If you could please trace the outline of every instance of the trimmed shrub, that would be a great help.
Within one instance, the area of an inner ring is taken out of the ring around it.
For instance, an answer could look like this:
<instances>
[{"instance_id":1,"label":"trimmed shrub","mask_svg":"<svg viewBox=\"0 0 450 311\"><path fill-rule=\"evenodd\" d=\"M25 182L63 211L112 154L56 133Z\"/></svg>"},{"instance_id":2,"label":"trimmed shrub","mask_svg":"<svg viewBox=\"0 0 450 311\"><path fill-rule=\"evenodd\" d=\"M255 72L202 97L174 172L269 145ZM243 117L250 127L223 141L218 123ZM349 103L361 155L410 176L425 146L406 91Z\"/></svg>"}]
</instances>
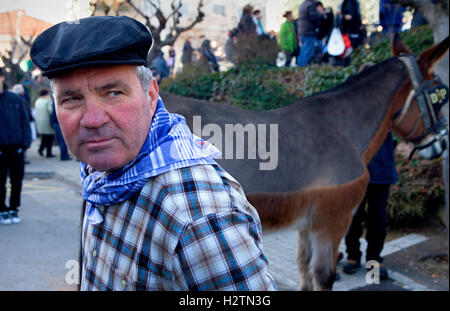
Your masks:
<instances>
[{"instance_id":1,"label":"trimmed shrub","mask_svg":"<svg viewBox=\"0 0 450 311\"><path fill-rule=\"evenodd\" d=\"M275 66L277 57L279 50L276 39L270 39L266 37L252 34L250 35L243 35L239 36L237 42L233 47L233 61L237 67L245 66L258 65L262 64Z\"/></svg>"},{"instance_id":2,"label":"trimmed shrub","mask_svg":"<svg viewBox=\"0 0 450 311\"><path fill-rule=\"evenodd\" d=\"M403 156L396 154L396 163L399 180L396 184L392 185L387 208L388 225L391 227L416 227L427 224L431 216L435 215L439 208L445 204L445 192L442 177L442 164L441 159L433 160L420 159L416 158L410 161Z\"/></svg>"}]
</instances>

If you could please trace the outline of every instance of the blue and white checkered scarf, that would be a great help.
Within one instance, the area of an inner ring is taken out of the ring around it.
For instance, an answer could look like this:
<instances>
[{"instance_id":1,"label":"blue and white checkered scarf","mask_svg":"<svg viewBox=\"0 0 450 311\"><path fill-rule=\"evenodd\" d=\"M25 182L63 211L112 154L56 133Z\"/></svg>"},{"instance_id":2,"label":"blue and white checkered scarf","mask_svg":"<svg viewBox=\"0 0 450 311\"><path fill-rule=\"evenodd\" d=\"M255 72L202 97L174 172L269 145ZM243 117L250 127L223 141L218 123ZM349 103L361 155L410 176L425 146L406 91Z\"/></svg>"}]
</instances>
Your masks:
<instances>
[{"instance_id":1,"label":"blue and white checkered scarf","mask_svg":"<svg viewBox=\"0 0 450 311\"><path fill-rule=\"evenodd\" d=\"M201 164L213 164L217 163L211 158L220 156L220 152L216 147L191 133L186 123L185 118L179 115L170 113L166 110L161 99L159 98L155 114L146 140L139 153L134 160L119 170L112 172L97 172L87 173L89 166L85 163L81 162L80 168L83 191L83 199L87 201L86 210L88 220L93 224L101 223L104 219L97 207L117 204L130 198L141 189L149 178L159 175L170 170Z\"/></svg>"}]
</instances>

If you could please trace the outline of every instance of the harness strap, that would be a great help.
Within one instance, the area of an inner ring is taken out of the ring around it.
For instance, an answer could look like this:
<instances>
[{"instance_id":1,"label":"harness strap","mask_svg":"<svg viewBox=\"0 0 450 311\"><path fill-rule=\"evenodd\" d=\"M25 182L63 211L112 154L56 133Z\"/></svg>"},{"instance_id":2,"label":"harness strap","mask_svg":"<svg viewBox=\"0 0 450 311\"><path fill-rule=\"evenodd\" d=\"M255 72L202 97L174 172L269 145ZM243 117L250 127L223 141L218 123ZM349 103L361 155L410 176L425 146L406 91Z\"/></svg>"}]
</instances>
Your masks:
<instances>
[{"instance_id":1,"label":"harness strap","mask_svg":"<svg viewBox=\"0 0 450 311\"><path fill-rule=\"evenodd\" d=\"M423 88L423 78L418 67L413 55L407 55L403 56L398 57L405 65L409 73L414 92L414 98L415 96L421 111L424 124L425 128L431 128L437 121L435 120L434 113L431 109L432 109L431 103L428 97L424 95Z\"/></svg>"}]
</instances>

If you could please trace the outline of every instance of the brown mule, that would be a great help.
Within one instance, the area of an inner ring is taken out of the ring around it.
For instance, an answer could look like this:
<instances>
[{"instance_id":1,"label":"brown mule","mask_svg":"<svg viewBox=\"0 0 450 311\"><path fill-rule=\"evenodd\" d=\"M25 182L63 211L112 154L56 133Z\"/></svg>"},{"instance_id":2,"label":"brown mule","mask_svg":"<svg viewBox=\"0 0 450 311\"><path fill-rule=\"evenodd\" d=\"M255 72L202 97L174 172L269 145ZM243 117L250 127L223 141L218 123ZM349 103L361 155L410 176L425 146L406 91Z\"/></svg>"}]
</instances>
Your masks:
<instances>
[{"instance_id":1,"label":"brown mule","mask_svg":"<svg viewBox=\"0 0 450 311\"><path fill-rule=\"evenodd\" d=\"M268 111L249 111L222 104L214 103L163 93L161 95L168 110L185 116L188 124L195 134L224 147L224 159L217 162L241 183L248 199L259 212L264 232L284 228L296 228L299 232L298 261L302 290L331 290L335 277L338 246L350 223L353 211L363 199L369 180L367 165L380 146L391 129L398 135L416 143L423 140L429 131L425 125L417 100L409 96L413 87L405 58L393 57L358 74L336 88L295 102L288 106ZM428 49L415 58L423 80L428 81L433 78L432 67L448 50L449 38ZM396 38L393 47L394 55L398 56L402 53L412 53ZM276 145L276 165L269 163L270 169L261 169L261 163L274 162L275 152L267 153L267 148ZM393 127L396 118L407 100L412 102L398 123ZM247 151L247 159L237 154L235 159L231 156L235 150ZM219 135L227 132L234 123L234 129L234 136ZM194 123L200 116L202 125ZM257 150L261 158L254 158Z\"/></svg>"}]
</instances>

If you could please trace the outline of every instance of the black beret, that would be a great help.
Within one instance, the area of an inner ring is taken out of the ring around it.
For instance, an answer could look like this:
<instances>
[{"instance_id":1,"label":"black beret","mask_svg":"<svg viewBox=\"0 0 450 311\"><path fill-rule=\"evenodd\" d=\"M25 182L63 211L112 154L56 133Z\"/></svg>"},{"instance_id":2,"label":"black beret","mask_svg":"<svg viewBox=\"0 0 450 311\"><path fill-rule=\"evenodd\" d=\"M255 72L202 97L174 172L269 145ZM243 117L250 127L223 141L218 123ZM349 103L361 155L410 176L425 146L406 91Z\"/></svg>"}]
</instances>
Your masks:
<instances>
[{"instance_id":1,"label":"black beret","mask_svg":"<svg viewBox=\"0 0 450 311\"><path fill-rule=\"evenodd\" d=\"M116 17L112 16L96 16L81 19L75 22L62 22L51 27L40 34L33 43L30 54L32 60L42 71L42 75L48 77L77 68L101 65L118 65L122 64L137 65L147 65L147 56L153 41L151 34L144 24L125 16Z\"/></svg>"}]
</instances>

